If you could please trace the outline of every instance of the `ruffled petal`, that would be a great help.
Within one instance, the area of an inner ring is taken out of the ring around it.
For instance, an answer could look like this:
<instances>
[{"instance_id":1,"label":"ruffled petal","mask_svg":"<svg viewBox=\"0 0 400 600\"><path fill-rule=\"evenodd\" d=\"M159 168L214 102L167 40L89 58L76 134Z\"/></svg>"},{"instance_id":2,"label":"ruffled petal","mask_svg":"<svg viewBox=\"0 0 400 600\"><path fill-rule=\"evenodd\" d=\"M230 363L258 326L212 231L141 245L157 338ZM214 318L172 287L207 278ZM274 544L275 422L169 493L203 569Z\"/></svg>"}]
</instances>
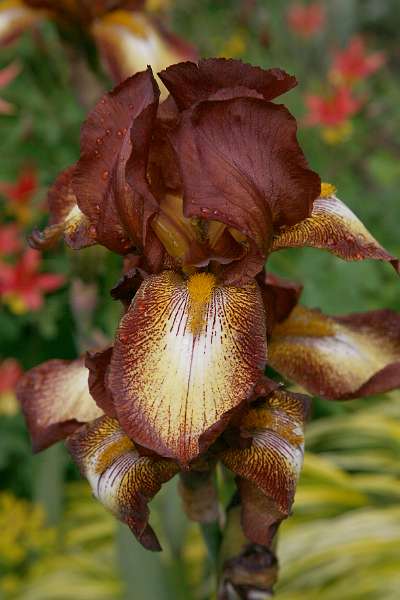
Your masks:
<instances>
[{"instance_id":1,"label":"ruffled petal","mask_svg":"<svg viewBox=\"0 0 400 600\"><path fill-rule=\"evenodd\" d=\"M211 443L226 426L232 412L247 400L264 369L266 348L264 310L259 290L254 282L242 288L219 285L211 274L196 274L186 281L176 273L169 271L148 278L141 286L121 323L114 348L108 380L119 420L127 433L138 443L153 450L163 456L171 457L186 465Z\"/></svg>"},{"instance_id":2,"label":"ruffled petal","mask_svg":"<svg viewBox=\"0 0 400 600\"><path fill-rule=\"evenodd\" d=\"M313 247L328 250L337 256L346 260L356 260L371 259L389 261L400 275L400 261L386 251L371 234L353 212L340 200L336 197L332 186L325 185L325 192L314 203L311 216L280 233L273 241L272 250L277 250L290 247Z\"/></svg>"},{"instance_id":3,"label":"ruffled petal","mask_svg":"<svg viewBox=\"0 0 400 600\"><path fill-rule=\"evenodd\" d=\"M135 246L144 247L146 240L147 222L157 209L157 202L148 194L145 198L130 187L125 178L126 163L132 152L132 147L145 152L150 142L152 125L156 115L159 93L150 69L127 80L102 98L91 112L82 128L81 139L81 156L73 172L72 185L80 209L89 219L96 240L111 250L124 254ZM140 154L140 165L146 164L146 154Z\"/></svg>"},{"instance_id":4,"label":"ruffled petal","mask_svg":"<svg viewBox=\"0 0 400 600\"><path fill-rule=\"evenodd\" d=\"M266 70L244 63L239 60L220 58L201 59L197 64L193 62L185 62L178 64L174 64L158 74L160 78L175 100L181 111L189 108L196 103L206 99L223 89L232 89L241 86L237 96L247 96L249 91L257 92L262 98L269 101L288 91L297 85L296 78L279 69L270 69Z\"/></svg>"},{"instance_id":5,"label":"ruffled petal","mask_svg":"<svg viewBox=\"0 0 400 600\"><path fill-rule=\"evenodd\" d=\"M103 414L101 409L97 406L89 392L88 383L88 371L84 364L83 358L72 361L62 360L50 360L32 369L23 375L17 386L17 396L27 423L32 442L33 450L37 452L68 436L84 423L96 418Z\"/></svg>"},{"instance_id":6,"label":"ruffled petal","mask_svg":"<svg viewBox=\"0 0 400 600\"><path fill-rule=\"evenodd\" d=\"M241 423L242 438L252 438L249 447L233 447L221 452L220 457L223 463L239 477L238 483L242 501L242 522L245 534L253 542L268 546L275 531L273 526L289 515L293 501L297 482L303 461L304 441L304 427L309 407L309 398L300 395L278 390L273 393L265 402L248 410Z\"/></svg>"},{"instance_id":7,"label":"ruffled petal","mask_svg":"<svg viewBox=\"0 0 400 600\"><path fill-rule=\"evenodd\" d=\"M0 3L0 47L8 45L18 38L24 32L29 29L36 23L43 19L43 15L25 6L23 2L19 0L2 0Z\"/></svg>"},{"instance_id":8,"label":"ruffled petal","mask_svg":"<svg viewBox=\"0 0 400 600\"><path fill-rule=\"evenodd\" d=\"M262 269L272 238L273 228L296 223L310 214L313 202L320 192L320 181L318 175L309 169L296 137L296 121L285 108L256 98L238 98L229 100L202 102L183 114L182 122L172 138L180 166L184 189L184 210L185 216L219 221L240 232L247 254L253 257L247 268L247 275L241 273L242 279L250 279ZM234 273L227 272L226 281L240 283Z\"/></svg>"},{"instance_id":9,"label":"ruffled petal","mask_svg":"<svg viewBox=\"0 0 400 600\"><path fill-rule=\"evenodd\" d=\"M400 315L390 310L380 310L339 317L326 316L319 311L299 306L293 310L288 319L275 327L269 344L269 364L282 375L304 387L310 393L331 399L343 399L359 397L385 392L400 386Z\"/></svg>"},{"instance_id":10,"label":"ruffled petal","mask_svg":"<svg viewBox=\"0 0 400 600\"><path fill-rule=\"evenodd\" d=\"M149 516L148 502L159 491L161 484L169 480L178 470L177 465L171 462L160 458L141 456L133 443L120 427L117 420L105 416L78 429L67 441L67 447L82 473L89 481L94 495L103 505L119 519L128 525L141 544L149 550L161 550L157 537L148 522Z\"/></svg>"},{"instance_id":11,"label":"ruffled petal","mask_svg":"<svg viewBox=\"0 0 400 600\"><path fill-rule=\"evenodd\" d=\"M42 231L34 230L29 238L29 242L32 247L39 250L51 249L63 236L68 246L74 249L78 249L96 244L95 234L96 236L95 228L91 226L88 217L82 213L77 204L77 200L72 188L72 178L75 167L74 164L60 174L53 185L49 190L47 200L50 216L49 225Z\"/></svg>"},{"instance_id":12,"label":"ruffled petal","mask_svg":"<svg viewBox=\"0 0 400 600\"><path fill-rule=\"evenodd\" d=\"M92 27L92 32L104 60L114 81L118 83L138 72L144 70L149 65L157 72L169 65L173 64L186 59L195 57L195 53L192 47L172 35L160 30L152 19L144 14L122 10L116 10L95 21ZM162 96L166 96L165 88Z\"/></svg>"}]
</instances>

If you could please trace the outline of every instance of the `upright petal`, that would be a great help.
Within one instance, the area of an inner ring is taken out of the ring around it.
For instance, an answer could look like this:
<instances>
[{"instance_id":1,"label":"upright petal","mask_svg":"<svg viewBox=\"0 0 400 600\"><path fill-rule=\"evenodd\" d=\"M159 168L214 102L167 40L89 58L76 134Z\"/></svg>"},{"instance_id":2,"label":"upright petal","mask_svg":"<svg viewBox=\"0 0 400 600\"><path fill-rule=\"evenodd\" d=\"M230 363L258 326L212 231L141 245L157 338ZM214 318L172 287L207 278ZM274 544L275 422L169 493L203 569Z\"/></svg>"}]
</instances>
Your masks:
<instances>
[{"instance_id":1,"label":"upright petal","mask_svg":"<svg viewBox=\"0 0 400 600\"><path fill-rule=\"evenodd\" d=\"M72 361L62 360L50 360L32 369L23 375L17 386L17 397L22 407L32 441L33 450L37 452L66 437L84 423L92 420L103 414L90 395L88 385L88 371L84 364L83 358Z\"/></svg>"},{"instance_id":2,"label":"upright petal","mask_svg":"<svg viewBox=\"0 0 400 600\"><path fill-rule=\"evenodd\" d=\"M29 239L29 243L33 248L41 250L48 249L54 246L63 236L67 244L74 249L78 249L92 245L96 243L95 236L95 228L91 226L88 217L82 213L77 204L77 200L72 188L72 178L75 168L75 164L62 172L58 177L48 192L47 201L50 214L50 221L48 226L42 231L34 230Z\"/></svg>"},{"instance_id":3,"label":"upright petal","mask_svg":"<svg viewBox=\"0 0 400 600\"><path fill-rule=\"evenodd\" d=\"M242 522L246 536L253 542L268 546L274 533L273 526L289 515L294 497L296 486L303 460L304 440L304 426L309 406L309 398L300 395L278 390L259 406L252 407L243 418L241 426L242 436L252 439L249 447L233 447L222 452L220 457L224 464L239 477L238 483L242 501Z\"/></svg>"},{"instance_id":4,"label":"upright petal","mask_svg":"<svg viewBox=\"0 0 400 600\"><path fill-rule=\"evenodd\" d=\"M400 315L390 310L380 310L339 317L327 317L319 311L299 306L293 310L288 319L279 324L274 328L269 347L269 364L281 374L305 388L310 393L331 399L343 399L359 397L385 392L400 386Z\"/></svg>"},{"instance_id":5,"label":"upright petal","mask_svg":"<svg viewBox=\"0 0 400 600\"><path fill-rule=\"evenodd\" d=\"M256 92L267 101L271 100L290 90L297 85L296 78L277 68L265 70L243 62L239 60L220 58L201 59L197 64L193 62L184 62L170 66L158 75L171 94L182 111L189 108L196 103L206 99L223 89L233 89L240 85L242 97L247 95L245 89Z\"/></svg>"},{"instance_id":6,"label":"upright petal","mask_svg":"<svg viewBox=\"0 0 400 600\"><path fill-rule=\"evenodd\" d=\"M233 411L246 401L263 372L266 351L264 309L257 285L253 282L242 288L220 285L212 274L195 274L187 281L171 270L145 279L121 323L113 352L109 376L109 383L118 417L124 429L137 443L150 448L161 455L174 458L186 465L208 446L225 427Z\"/></svg>"},{"instance_id":7,"label":"upright petal","mask_svg":"<svg viewBox=\"0 0 400 600\"><path fill-rule=\"evenodd\" d=\"M319 177L309 169L296 137L296 121L285 108L256 98L238 98L227 100L201 102L185 113L173 140L177 154L184 186L184 211L186 216L220 221L237 230L245 237L244 243L253 245L248 251L256 257L248 273L249 279L262 269L271 241L273 226L291 225L307 217L310 213L314 199L318 196L320 189Z\"/></svg>"},{"instance_id":8,"label":"upright petal","mask_svg":"<svg viewBox=\"0 0 400 600\"><path fill-rule=\"evenodd\" d=\"M141 456L133 443L120 427L117 420L104 416L78 430L68 438L67 446L74 460L78 465L82 473L88 480L92 488L94 496L111 512L119 519L128 525L141 544L149 550L161 550L160 546L154 531L148 523L149 514L148 501L159 491L161 484L169 480L178 470L177 465L167 460L153 457Z\"/></svg>"},{"instance_id":9,"label":"upright petal","mask_svg":"<svg viewBox=\"0 0 400 600\"><path fill-rule=\"evenodd\" d=\"M0 0L0 47L5 46L11 43L25 31L31 28L32 26L43 18L42 14L32 10L23 4L25 3L20 0Z\"/></svg>"},{"instance_id":10,"label":"upright petal","mask_svg":"<svg viewBox=\"0 0 400 600\"><path fill-rule=\"evenodd\" d=\"M340 200L336 197L334 188L329 184L323 184L320 196L314 203L311 216L300 222L286 229L274 238L271 250L277 250L290 247L302 247L307 246L325 249L346 260L356 260L371 259L382 260L390 262L398 273L400 273L400 262L383 248L365 227L352 211Z\"/></svg>"},{"instance_id":11,"label":"upright petal","mask_svg":"<svg viewBox=\"0 0 400 600\"><path fill-rule=\"evenodd\" d=\"M192 47L172 35L161 30L152 19L142 13L124 10L115 10L96 20L92 27L92 32L100 51L113 79L117 83L150 66L157 72L170 65L185 59L195 57L195 53Z\"/></svg>"},{"instance_id":12,"label":"upright petal","mask_svg":"<svg viewBox=\"0 0 400 600\"><path fill-rule=\"evenodd\" d=\"M81 155L73 174L72 185L80 209L88 218L95 233L95 239L110 249L125 255L135 245L143 247L145 240L147 221L157 208L156 202L148 195L145 199L131 189L125 178L125 167L132 150L131 135L136 148L146 150L151 137L151 127L156 114L158 103L158 90L150 69L131 77L102 98L89 115L82 129L81 138ZM146 161L146 155L139 157L142 163Z\"/></svg>"}]
</instances>

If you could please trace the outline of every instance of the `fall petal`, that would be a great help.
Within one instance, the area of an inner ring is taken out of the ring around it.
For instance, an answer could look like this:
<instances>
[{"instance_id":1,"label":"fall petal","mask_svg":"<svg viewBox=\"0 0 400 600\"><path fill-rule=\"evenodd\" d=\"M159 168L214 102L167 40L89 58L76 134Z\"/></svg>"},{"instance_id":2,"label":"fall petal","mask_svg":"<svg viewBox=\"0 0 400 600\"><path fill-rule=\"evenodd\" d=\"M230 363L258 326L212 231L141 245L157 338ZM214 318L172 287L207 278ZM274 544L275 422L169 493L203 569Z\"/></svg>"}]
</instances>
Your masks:
<instances>
[{"instance_id":1,"label":"fall petal","mask_svg":"<svg viewBox=\"0 0 400 600\"><path fill-rule=\"evenodd\" d=\"M88 371L84 365L83 358L72 361L60 360L50 360L32 369L23 375L17 386L17 397L21 404L30 434L34 451L37 452L66 437L74 431L82 424L99 416L103 413L95 403L89 392L88 383Z\"/></svg>"},{"instance_id":2,"label":"fall petal","mask_svg":"<svg viewBox=\"0 0 400 600\"><path fill-rule=\"evenodd\" d=\"M331 194L319 197L314 203L311 216L280 233L273 241L272 250L277 250L289 247L302 247L307 246L325 249L346 260L376 259L390 262L398 273L400 273L400 261L389 254L375 239L351 210L340 200L334 194L333 189Z\"/></svg>"},{"instance_id":3,"label":"fall petal","mask_svg":"<svg viewBox=\"0 0 400 600\"><path fill-rule=\"evenodd\" d=\"M189 46L179 42L175 36L167 35L158 29L153 21L144 14L122 10L116 10L95 21L92 27L92 32L100 51L114 81L118 83L138 72L144 70L149 65L157 72L169 65L194 56L194 52Z\"/></svg>"},{"instance_id":4,"label":"fall petal","mask_svg":"<svg viewBox=\"0 0 400 600\"><path fill-rule=\"evenodd\" d=\"M77 204L77 200L72 188L72 176L76 165L72 165L60 174L53 185L49 190L47 200L50 216L50 221L48 226L42 231L34 230L29 239L29 243L33 248L42 250L52 248L63 236L66 242L72 249L78 249L92 245L96 243L95 236L95 229L91 225L87 216L82 213Z\"/></svg>"},{"instance_id":5,"label":"fall petal","mask_svg":"<svg viewBox=\"0 0 400 600\"><path fill-rule=\"evenodd\" d=\"M132 150L131 135L136 148L147 148L151 134L151 126L156 113L158 102L158 91L150 69L128 79L102 98L91 112L82 128L81 139L81 155L73 173L72 186L77 199L79 209L88 217L96 240L108 248L124 255L135 245L144 246L146 233L147 221L157 208L155 201L148 196L145 200L131 189L125 178L125 167ZM144 161L144 156L139 160Z\"/></svg>"},{"instance_id":6,"label":"fall petal","mask_svg":"<svg viewBox=\"0 0 400 600\"><path fill-rule=\"evenodd\" d=\"M242 519L245 533L249 539L255 543L267 545L271 542L271 526L289 515L293 501L296 486L303 460L304 434L303 430L308 410L308 398L300 395L278 390L259 406L252 407L243 418L241 424L241 433L244 438L251 438L251 444L247 447L233 447L221 452L220 457L223 463L239 477L239 490L243 492L242 498L243 510ZM268 506L263 521L256 516L264 512L260 506Z\"/></svg>"},{"instance_id":7,"label":"fall petal","mask_svg":"<svg viewBox=\"0 0 400 600\"><path fill-rule=\"evenodd\" d=\"M141 544L146 548L152 550L160 550L161 548L154 532L148 523L149 513L147 503L159 490L162 484L170 479L177 471L177 466L172 462L157 458L141 456L133 443L120 427L117 420L104 416L80 428L67 439L67 447L82 473L88 480L92 488L94 496L111 512L119 519L128 525Z\"/></svg>"},{"instance_id":8,"label":"fall petal","mask_svg":"<svg viewBox=\"0 0 400 600\"><path fill-rule=\"evenodd\" d=\"M271 240L273 226L293 224L309 215L314 201L320 190L319 177L309 169L296 139L296 121L284 107L254 98L239 98L230 100L201 102L185 113L173 140L179 162L184 188L184 212L187 217L197 217L219 221L240 232L249 247L247 252L255 258L248 273L249 279L262 269Z\"/></svg>"},{"instance_id":9,"label":"fall petal","mask_svg":"<svg viewBox=\"0 0 400 600\"><path fill-rule=\"evenodd\" d=\"M297 86L296 78L279 69L273 69L265 70L237 60L220 58L201 59L197 64L193 62L185 62L178 64L173 64L158 75L172 95L181 110L185 110L200 101L205 100L222 89L227 88L236 88L239 84L242 89L238 95L247 96L249 91L255 91L266 100L271 100Z\"/></svg>"},{"instance_id":10,"label":"fall petal","mask_svg":"<svg viewBox=\"0 0 400 600\"><path fill-rule=\"evenodd\" d=\"M22 2L18 0L3 0L0 4L0 47L8 45L20 36L24 32L29 29L43 18L43 15L36 12L30 9Z\"/></svg>"},{"instance_id":11,"label":"fall petal","mask_svg":"<svg viewBox=\"0 0 400 600\"><path fill-rule=\"evenodd\" d=\"M253 282L242 288L219 285L211 274L196 274L187 281L170 271L150 277L143 283L121 323L114 348L109 375L109 384L119 420L126 431L136 442L151 449L164 456L175 458L186 465L209 445L225 427L231 412L248 398L263 371L266 347L264 333L265 329L264 310L257 285Z\"/></svg>"},{"instance_id":12,"label":"fall petal","mask_svg":"<svg viewBox=\"0 0 400 600\"><path fill-rule=\"evenodd\" d=\"M390 310L380 310L340 317L329 317L318 311L299 306L293 310L288 319L277 325L273 331L269 346L269 364L281 374L297 383L313 394L332 399L342 399L358 397L385 392L400 386L400 315Z\"/></svg>"}]
</instances>

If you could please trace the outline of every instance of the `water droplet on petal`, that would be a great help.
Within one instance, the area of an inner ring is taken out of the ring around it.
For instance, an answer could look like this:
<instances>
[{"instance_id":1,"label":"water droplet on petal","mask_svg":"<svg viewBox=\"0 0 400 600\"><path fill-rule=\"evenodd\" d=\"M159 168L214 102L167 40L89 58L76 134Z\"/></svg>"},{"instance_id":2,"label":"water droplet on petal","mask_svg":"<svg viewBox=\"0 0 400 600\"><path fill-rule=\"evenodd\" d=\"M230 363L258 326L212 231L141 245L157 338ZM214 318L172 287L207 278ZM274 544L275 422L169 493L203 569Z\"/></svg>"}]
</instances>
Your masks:
<instances>
[{"instance_id":1,"label":"water droplet on petal","mask_svg":"<svg viewBox=\"0 0 400 600\"><path fill-rule=\"evenodd\" d=\"M108 179L109 175L109 171L107 170L103 171L103 172L101 176L104 181Z\"/></svg>"}]
</instances>

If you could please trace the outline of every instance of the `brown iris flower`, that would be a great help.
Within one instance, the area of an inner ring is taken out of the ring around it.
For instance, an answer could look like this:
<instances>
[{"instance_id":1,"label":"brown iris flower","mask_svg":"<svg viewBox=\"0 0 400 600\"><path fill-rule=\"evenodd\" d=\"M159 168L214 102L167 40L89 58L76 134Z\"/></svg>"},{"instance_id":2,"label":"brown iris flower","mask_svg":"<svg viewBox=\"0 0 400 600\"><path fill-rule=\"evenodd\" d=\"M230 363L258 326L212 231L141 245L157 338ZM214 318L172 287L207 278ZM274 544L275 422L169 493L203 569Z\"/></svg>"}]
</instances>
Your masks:
<instances>
[{"instance_id":1,"label":"brown iris flower","mask_svg":"<svg viewBox=\"0 0 400 600\"><path fill-rule=\"evenodd\" d=\"M0 47L8 44L26 30L47 19L56 20L64 29L85 30L93 39L114 82L118 83L135 73L145 68L149 64L157 71L180 60L196 59L196 53L190 45L164 28L157 18L146 12L146 0L0 0Z\"/></svg>"},{"instance_id":2,"label":"brown iris flower","mask_svg":"<svg viewBox=\"0 0 400 600\"><path fill-rule=\"evenodd\" d=\"M148 502L166 480L181 471L181 490L188 515L199 521L218 519L217 497L212 485L212 471L219 460L237 476L243 538L234 556L226 555L219 597L224 598L232 586L243 595L249 589L270 590L277 571L271 543L278 524L290 513L303 456L304 432L310 397L288 391L263 375L267 364L312 394L333 399L351 398L389 390L400 385L400 316L387 310L332 318L298 305L301 287L263 271L269 253L292 246L316 246L348 260L371 258L389 261L399 271L399 262L385 251L336 195L333 186L324 184L309 167L297 141L295 119L284 106L271 101L296 85L295 78L278 69L264 70L232 60L211 59L174 65L158 74L171 96L159 106L159 91L150 68L123 82L96 105L82 128L80 160L60 175L49 193L50 225L42 232L34 232L31 243L45 249L64 236L66 243L76 249L97 243L124 256L124 274L111 293L126 307L113 346L75 361L49 361L27 373L17 389L36 451L68 436L67 446L100 500L129 527L146 548L159 549L158 541L148 522ZM238 521L238 507L232 504L226 527Z\"/></svg>"}]
</instances>

